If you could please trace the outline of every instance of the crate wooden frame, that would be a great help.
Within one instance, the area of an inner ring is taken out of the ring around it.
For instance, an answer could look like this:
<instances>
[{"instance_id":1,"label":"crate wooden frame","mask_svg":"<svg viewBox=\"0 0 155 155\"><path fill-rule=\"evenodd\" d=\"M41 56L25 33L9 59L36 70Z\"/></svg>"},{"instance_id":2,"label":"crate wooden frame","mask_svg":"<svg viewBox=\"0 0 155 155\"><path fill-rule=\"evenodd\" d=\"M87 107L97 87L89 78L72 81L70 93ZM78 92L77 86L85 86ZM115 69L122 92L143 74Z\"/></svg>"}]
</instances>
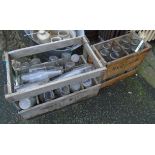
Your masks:
<instances>
[{"instance_id":1,"label":"crate wooden frame","mask_svg":"<svg viewBox=\"0 0 155 155\"><path fill-rule=\"evenodd\" d=\"M114 38L109 40L103 41L99 43L92 45L92 48L97 56L100 60L101 62L107 69L103 77L103 81L104 80L108 79L116 75L118 75L125 72L125 71L129 71L133 69L138 67L143 61L146 56L151 49L151 45L146 42L145 43L146 48L136 53L133 53L129 54L129 53L125 56L117 59L110 62L106 62L106 61L101 55L97 48L102 44L111 41L115 41L121 38L121 37L131 35L132 33L138 37L139 36L135 33L133 32Z\"/></svg>"},{"instance_id":2,"label":"crate wooden frame","mask_svg":"<svg viewBox=\"0 0 155 155\"><path fill-rule=\"evenodd\" d=\"M137 69L137 68L130 71L128 71L117 76L107 80L102 83L101 88L105 88L117 83L120 81L125 79L129 77L134 75L135 74L136 74Z\"/></svg>"},{"instance_id":3,"label":"crate wooden frame","mask_svg":"<svg viewBox=\"0 0 155 155\"><path fill-rule=\"evenodd\" d=\"M88 79L94 79L97 77L102 77L106 69L99 60L89 45L86 38L84 37L76 37L76 38L64 40L58 42L50 43L43 44L20 49L9 52L5 52L5 59L7 66L6 64L7 78L7 92L5 95L6 101L14 103L24 98L36 96L42 93L62 87L77 82L81 82ZM11 59L19 59L19 58L27 56L45 52L51 50L62 48L76 44L83 45L83 57L87 59L88 55L92 59L96 69L93 70L86 73L82 73L82 74L63 79L56 81L52 81L47 83L28 90L25 90L21 92L13 92L13 82L11 77L12 73ZM97 95L101 86L102 85L96 81L96 84L93 86L65 96L37 105L26 110L22 110L18 113L25 119L29 119L36 116L52 111L82 100Z\"/></svg>"}]
</instances>

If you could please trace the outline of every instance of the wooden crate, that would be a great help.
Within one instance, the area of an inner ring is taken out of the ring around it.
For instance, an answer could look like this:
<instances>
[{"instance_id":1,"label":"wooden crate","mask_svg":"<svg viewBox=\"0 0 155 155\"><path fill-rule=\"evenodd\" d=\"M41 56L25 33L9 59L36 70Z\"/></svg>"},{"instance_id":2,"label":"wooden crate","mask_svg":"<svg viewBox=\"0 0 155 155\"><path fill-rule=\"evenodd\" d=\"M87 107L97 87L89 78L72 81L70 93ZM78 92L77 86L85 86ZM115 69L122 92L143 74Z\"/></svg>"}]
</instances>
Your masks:
<instances>
[{"instance_id":1,"label":"wooden crate","mask_svg":"<svg viewBox=\"0 0 155 155\"><path fill-rule=\"evenodd\" d=\"M78 82L80 83L85 80L90 79L94 79L94 84L93 86L86 89L83 88L82 90L70 94L41 104L36 105L26 110L20 110L19 113L23 118L27 119L58 109L84 99L86 99L97 95L99 91L101 85L96 78L101 77L102 77L104 72L106 69L99 60L92 50L87 41L85 37L76 37L78 38L69 39L53 43L49 43L30 47L16 50L14 51L9 52L5 52L6 65L7 75L7 92L5 96L6 100L13 103L13 102L18 103L19 100L29 97L33 97L51 90L54 90L58 88ZM55 81L51 81L43 85L38 86L32 89L21 91L23 92L14 92L12 76L12 71L11 60L14 59L19 59L19 58L28 56L53 50L63 48L68 46L77 45L75 44L82 45L83 47L83 54L82 56L86 63L88 58L90 56L95 67L95 69L91 71L67 78Z\"/></svg>"},{"instance_id":2,"label":"wooden crate","mask_svg":"<svg viewBox=\"0 0 155 155\"><path fill-rule=\"evenodd\" d=\"M103 44L109 42L115 42L119 45L118 40L125 36L136 35L134 36L138 37L138 35L134 33L131 33L115 38L105 41L99 43L92 46L92 48L97 56L100 60L102 63L107 69L103 77L103 81L104 80L108 79L116 75L118 75L125 72L125 71L129 71L135 68L140 64L141 64L145 57L151 49L151 46L147 43L145 41L145 48L142 50L135 53L132 53L130 54L126 51L122 49L122 52L125 54L122 57L115 60L109 62L104 59L99 52Z\"/></svg>"}]
</instances>

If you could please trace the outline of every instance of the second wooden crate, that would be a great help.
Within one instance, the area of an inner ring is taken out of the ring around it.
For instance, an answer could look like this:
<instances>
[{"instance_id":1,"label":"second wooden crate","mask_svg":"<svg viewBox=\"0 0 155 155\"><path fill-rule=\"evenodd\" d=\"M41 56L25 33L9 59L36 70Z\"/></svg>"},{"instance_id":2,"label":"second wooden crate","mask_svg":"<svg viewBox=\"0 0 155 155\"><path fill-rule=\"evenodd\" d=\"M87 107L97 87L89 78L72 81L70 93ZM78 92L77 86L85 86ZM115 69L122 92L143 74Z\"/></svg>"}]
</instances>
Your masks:
<instances>
[{"instance_id":1,"label":"second wooden crate","mask_svg":"<svg viewBox=\"0 0 155 155\"><path fill-rule=\"evenodd\" d=\"M119 45L119 40L123 37L134 35L136 37L138 37L139 36L135 33L131 33L115 38L105 41L103 41L92 46L93 49L97 56L100 60L103 65L107 67L107 69L103 77L103 80L109 79L120 74L126 72L124 71L129 71L135 68L137 68L138 65L142 63L145 57L151 49L151 46L146 42L145 41L145 45L144 49L137 52L131 52L133 53L128 52L125 50L121 48L122 50L122 57L121 57L117 59L112 61L108 61L101 55L100 50L101 50L103 45L106 43L110 42L115 43Z\"/></svg>"}]
</instances>

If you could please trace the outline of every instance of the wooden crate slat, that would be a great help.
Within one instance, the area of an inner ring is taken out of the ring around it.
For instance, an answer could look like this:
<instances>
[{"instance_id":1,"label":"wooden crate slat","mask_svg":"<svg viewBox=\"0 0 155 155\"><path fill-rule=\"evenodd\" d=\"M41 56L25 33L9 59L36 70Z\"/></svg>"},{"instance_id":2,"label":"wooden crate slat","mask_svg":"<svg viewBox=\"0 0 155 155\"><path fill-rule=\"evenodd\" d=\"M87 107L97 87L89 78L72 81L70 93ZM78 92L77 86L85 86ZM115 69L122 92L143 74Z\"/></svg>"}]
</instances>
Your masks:
<instances>
[{"instance_id":1,"label":"wooden crate slat","mask_svg":"<svg viewBox=\"0 0 155 155\"><path fill-rule=\"evenodd\" d=\"M111 79L106 81L102 83L101 88L104 88L112 85L120 81L121 80L122 80L135 74L136 73L136 69L133 70L126 73L123 73L123 74Z\"/></svg>"},{"instance_id":2,"label":"wooden crate slat","mask_svg":"<svg viewBox=\"0 0 155 155\"><path fill-rule=\"evenodd\" d=\"M89 98L97 95L99 91L100 85L101 84L94 86L87 89L82 90L78 92L76 92L72 94L70 94L66 96L64 96L55 100L52 100L48 102L35 106L29 109L20 111L19 114L25 119L29 119L38 115L40 115L54 110L59 109L63 107L74 103L85 99L89 99Z\"/></svg>"},{"instance_id":3,"label":"wooden crate slat","mask_svg":"<svg viewBox=\"0 0 155 155\"><path fill-rule=\"evenodd\" d=\"M46 84L38 86L29 90L25 90L21 92L17 92L9 94L6 94L5 97L7 100L11 102L18 101L25 98L35 96L40 94L44 92L45 92L59 88L60 88L67 85L73 84L79 82L81 82L90 78L94 78L103 76L103 74L104 68L101 68L94 70L90 72L84 73L76 76L63 79L53 82L50 82Z\"/></svg>"},{"instance_id":4,"label":"wooden crate slat","mask_svg":"<svg viewBox=\"0 0 155 155\"><path fill-rule=\"evenodd\" d=\"M90 46L86 43L87 44L84 44L85 51L86 49L87 51L89 54L89 55L95 64L95 65L99 67L103 67L102 63L101 63L95 54ZM87 41L84 37L84 42L88 42ZM104 67L104 69L105 69L105 68Z\"/></svg>"},{"instance_id":5,"label":"wooden crate slat","mask_svg":"<svg viewBox=\"0 0 155 155\"><path fill-rule=\"evenodd\" d=\"M52 50L54 50L62 48L69 46L78 44L81 45L82 45L82 40L81 38L83 37L75 37L77 38L63 40L58 42L50 43L42 44L34 46L24 48L12 51L9 52L9 53L11 57L16 59L27 56L35 54L37 54Z\"/></svg>"}]
</instances>

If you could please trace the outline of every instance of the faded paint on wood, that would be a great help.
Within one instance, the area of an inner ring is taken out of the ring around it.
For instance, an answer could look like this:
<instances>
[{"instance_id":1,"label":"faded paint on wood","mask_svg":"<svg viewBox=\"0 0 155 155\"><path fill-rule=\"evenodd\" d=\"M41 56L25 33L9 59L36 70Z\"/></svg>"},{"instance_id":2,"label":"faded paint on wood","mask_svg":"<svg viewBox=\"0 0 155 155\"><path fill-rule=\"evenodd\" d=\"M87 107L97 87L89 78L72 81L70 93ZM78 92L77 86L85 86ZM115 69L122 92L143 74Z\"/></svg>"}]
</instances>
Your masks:
<instances>
[{"instance_id":1,"label":"faded paint on wood","mask_svg":"<svg viewBox=\"0 0 155 155\"><path fill-rule=\"evenodd\" d=\"M42 44L34 46L24 48L12 51L9 52L10 56L15 59L16 59L27 56L41 53L46 52L52 50L54 50L66 47L73 45L80 44L78 45L82 45L82 37L75 37L77 38L63 40L58 42L50 43Z\"/></svg>"},{"instance_id":2,"label":"faded paint on wood","mask_svg":"<svg viewBox=\"0 0 155 155\"><path fill-rule=\"evenodd\" d=\"M104 88L112 85L120 81L121 80L122 80L128 77L132 76L136 73L136 69L133 70L126 73L122 73L124 74L118 76L106 81L101 84L101 88Z\"/></svg>"},{"instance_id":3,"label":"faded paint on wood","mask_svg":"<svg viewBox=\"0 0 155 155\"><path fill-rule=\"evenodd\" d=\"M53 100L50 101L33 107L29 109L20 111L19 114L25 119L29 119L36 116L49 112L54 110L59 109L63 107L74 103L85 99L89 99L89 98L97 95L99 91L99 89L101 85L100 84L95 86L94 86L87 89L82 90L66 96L64 96L60 98Z\"/></svg>"}]
</instances>

